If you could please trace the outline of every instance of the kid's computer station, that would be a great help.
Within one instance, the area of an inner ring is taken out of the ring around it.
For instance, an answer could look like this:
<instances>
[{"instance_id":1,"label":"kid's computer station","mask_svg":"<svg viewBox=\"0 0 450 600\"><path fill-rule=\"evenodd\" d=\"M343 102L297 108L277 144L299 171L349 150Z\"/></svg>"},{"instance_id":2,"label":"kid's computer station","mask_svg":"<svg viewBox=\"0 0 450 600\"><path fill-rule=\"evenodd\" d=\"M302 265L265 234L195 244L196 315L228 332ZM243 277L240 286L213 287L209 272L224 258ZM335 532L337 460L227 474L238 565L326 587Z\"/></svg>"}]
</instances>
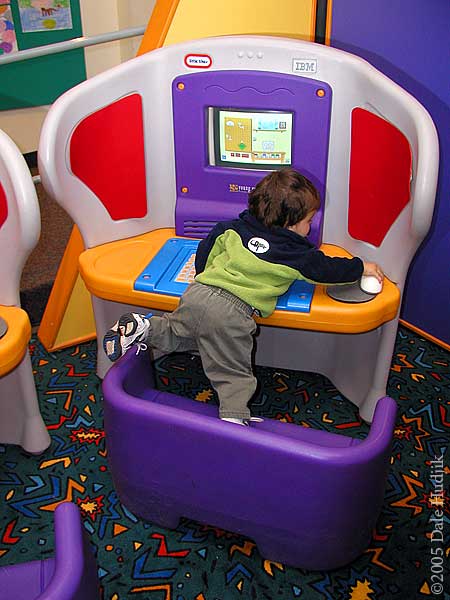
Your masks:
<instances>
[{"instance_id":1,"label":"kid's computer station","mask_svg":"<svg viewBox=\"0 0 450 600\"><path fill-rule=\"evenodd\" d=\"M74 88L54 103L44 124L39 151L41 176L48 192L67 210L81 231L86 248L80 257L80 272L92 297L98 340L124 312L173 311L187 282L196 245L218 221L235 217L246 207L248 193L269 170L290 165L311 179L323 198L309 237L327 253L339 256L355 255L379 264L386 275L382 291L367 302L348 303L332 299L321 284L309 289L301 310L280 306L268 319L258 319L256 364L323 373L358 408L363 418L374 423L364 441L268 419L245 428L221 421L214 406L157 390L146 354L129 352L107 374L110 364L99 344L97 371L103 381L108 458L116 490L122 502L137 515L166 527L175 527L183 515L251 536L265 558L309 569L331 569L349 562L367 547L382 501L397 405L385 393L396 333L401 295L409 264L432 219L437 172L437 136L430 116L415 99L363 60L335 49L291 39L251 36L229 36L195 41L156 50L102 74Z\"/></svg>"},{"instance_id":2,"label":"kid's computer station","mask_svg":"<svg viewBox=\"0 0 450 600\"><path fill-rule=\"evenodd\" d=\"M385 395L402 291L410 260L430 226L437 170L437 137L429 114L414 98L363 60L336 49L291 39L254 36L232 36L199 40L158 49L101 74L66 93L52 106L43 128L39 153L41 175L48 191L68 211L81 231L86 249L80 258L80 272L92 297L98 339L126 310L174 310L180 295L164 286L158 292L159 265L166 271L169 239L203 239L217 221L236 217L246 206L248 193L268 171L290 165L310 178L321 194L322 205L313 222L310 239L328 253L340 256L357 255L381 265L386 277L382 292L366 303L344 303L329 297L324 287L305 285L294 297L294 305L300 297L302 308L280 307L267 319L261 319L255 363L325 373L343 395L359 406L361 416L370 422L377 400ZM103 377L110 365L100 349L97 372ZM178 268L163 277L174 282L184 268L177 253ZM193 255L189 248L185 260Z\"/></svg>"}]
</instances>

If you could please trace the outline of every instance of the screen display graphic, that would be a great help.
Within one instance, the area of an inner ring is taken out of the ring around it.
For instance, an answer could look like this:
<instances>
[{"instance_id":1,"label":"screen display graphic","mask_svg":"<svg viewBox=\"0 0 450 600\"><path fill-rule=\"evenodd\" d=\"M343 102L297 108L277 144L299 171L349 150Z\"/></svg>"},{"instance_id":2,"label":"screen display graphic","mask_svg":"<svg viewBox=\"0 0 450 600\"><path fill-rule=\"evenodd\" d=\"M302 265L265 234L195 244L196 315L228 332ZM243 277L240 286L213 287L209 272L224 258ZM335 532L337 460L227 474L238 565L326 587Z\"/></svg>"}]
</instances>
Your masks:
<instances>
[{"instance_id":1,"label":"screen display graphic","mask_svg":"<svg viewBox=\"0 0 450 600\"><path fill-rule=\"evenodd\" d=\"M216 165L238 168L248 168L270 170L292 165L293 112L239 110L233 109L213 108L214 121L214 156Z\"/></svg>"}]
</instances>

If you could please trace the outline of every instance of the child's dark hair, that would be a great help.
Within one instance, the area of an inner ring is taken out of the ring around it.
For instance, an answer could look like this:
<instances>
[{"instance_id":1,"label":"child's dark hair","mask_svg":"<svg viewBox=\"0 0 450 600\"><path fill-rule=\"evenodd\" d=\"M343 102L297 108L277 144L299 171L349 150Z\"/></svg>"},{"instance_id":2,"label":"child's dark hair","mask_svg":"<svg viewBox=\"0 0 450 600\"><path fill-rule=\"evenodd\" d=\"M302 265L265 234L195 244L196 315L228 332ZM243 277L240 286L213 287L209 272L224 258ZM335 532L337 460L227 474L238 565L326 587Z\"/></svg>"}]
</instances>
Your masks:
<instances>
[{"instance_id":1,"label":"child's dark hair","mask_svg":"<svg viewBox=\"0 0 450 600\"><path fill-rule=\"evenodd\" d=\"M320 204L320 197L314 185L305 177L291 168L284 168L272 172L261 180L249 194L248 203L249 213L269 228L280 227L286 227L294 225L305 218L308 213L319 208Z\"/></svg>"}]
</instances>

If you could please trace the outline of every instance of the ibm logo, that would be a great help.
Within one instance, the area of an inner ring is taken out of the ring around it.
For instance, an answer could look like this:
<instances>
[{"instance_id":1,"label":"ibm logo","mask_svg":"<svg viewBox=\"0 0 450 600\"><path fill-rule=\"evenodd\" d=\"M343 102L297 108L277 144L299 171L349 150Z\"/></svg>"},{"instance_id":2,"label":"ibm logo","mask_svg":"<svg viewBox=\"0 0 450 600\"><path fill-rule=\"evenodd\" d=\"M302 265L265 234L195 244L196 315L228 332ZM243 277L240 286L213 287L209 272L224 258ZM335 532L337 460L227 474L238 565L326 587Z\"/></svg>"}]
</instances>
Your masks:
<instances>
[{"instance_id":1,"label":"ibm logo","mask_svg":"<svg viewBox=\"0 0 450 600\"><path fill-rule=\"evenodd\" d=\"M317 72L317 59L293 59L292 69L294 73L302 73L309 74Z\"/></svg>"}]
</instances>

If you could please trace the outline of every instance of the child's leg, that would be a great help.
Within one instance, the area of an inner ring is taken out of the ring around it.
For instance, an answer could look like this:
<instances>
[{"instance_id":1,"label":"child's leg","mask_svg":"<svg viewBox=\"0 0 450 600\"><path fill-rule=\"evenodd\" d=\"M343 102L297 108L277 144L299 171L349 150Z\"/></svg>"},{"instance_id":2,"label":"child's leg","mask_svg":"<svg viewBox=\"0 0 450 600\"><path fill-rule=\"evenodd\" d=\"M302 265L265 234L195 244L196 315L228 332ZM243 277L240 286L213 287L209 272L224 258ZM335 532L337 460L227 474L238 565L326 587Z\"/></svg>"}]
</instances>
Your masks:
<instances>
[{"instance_id":1,"label":"child's leg","mask_svg":"<svg viewBox=\"0 0 450 600\"><path fill-rule=\"evenodd\" d=\"M198 351L197 338L197 333L204 318L204 315L211 303L212 290L207 286L195 282L190 285L182 296L178 307L173 313L166 313L159 317L152 317L147 342L153 347L165 353L189 351Z\"/></svg>"},{"instance_id":2,"label":"child's leg","mask_svg":"<svg viewBox=\"0 0 450 600\"><path fill-rule=\"evenodd\" d=\"M135 313L125 313L120 318L106 333L103 338L103 348L106 354L111 361L117 361L132 346L142 347L145 343L149 329L151 313L147 315L142 315Z\"/></svg>"},{"instance_id":3,"label":"child's leg","mask_svg":"<svg viewBox=\"0 0 450 600\"><path fill-rule=\"evenodd\" d=\"M256 325L253 318L220 296L215 296L213 302L206 313L199 330L197 341L204 371L219 396L220 407L219 414L221 418L229 418L246 419L250 418L250 411L247 404L255 392L257 385L257 380L253 374L251 361Z\"/></svg>"},{"instance_id":4,"label":"child's leg","mask_svg":"<svg viewBox=\"0 0 450 600\"><path fill-rule=\"evenodd\" d=\"M151 320L147 341L150 346L157 349L166 354L173 352L190 352L197 351L197 345L195 339L192 335L189 319L186 320L186 311L179 308L172 313L164 313L161 317L153 316Z\"/></svg>"},{"instance_id":5,"label":"child's leg","mask_svg":"<svg viewBox=\"0 0 450 600\"><path fill-rule=\"evenodd\" d=\"M189 351L197 351L197 345L195 339L195 333L203 311L201 304L195 300L195 294L190 293L189 288L182 297L179 306L174 312L165 314L161 316L143 315L135 313L125 313L106 333L103 340L103 347L110 360L114 361L121 357L132 346L149 345L165 353Z\"/></svg>"}]
</instances>

